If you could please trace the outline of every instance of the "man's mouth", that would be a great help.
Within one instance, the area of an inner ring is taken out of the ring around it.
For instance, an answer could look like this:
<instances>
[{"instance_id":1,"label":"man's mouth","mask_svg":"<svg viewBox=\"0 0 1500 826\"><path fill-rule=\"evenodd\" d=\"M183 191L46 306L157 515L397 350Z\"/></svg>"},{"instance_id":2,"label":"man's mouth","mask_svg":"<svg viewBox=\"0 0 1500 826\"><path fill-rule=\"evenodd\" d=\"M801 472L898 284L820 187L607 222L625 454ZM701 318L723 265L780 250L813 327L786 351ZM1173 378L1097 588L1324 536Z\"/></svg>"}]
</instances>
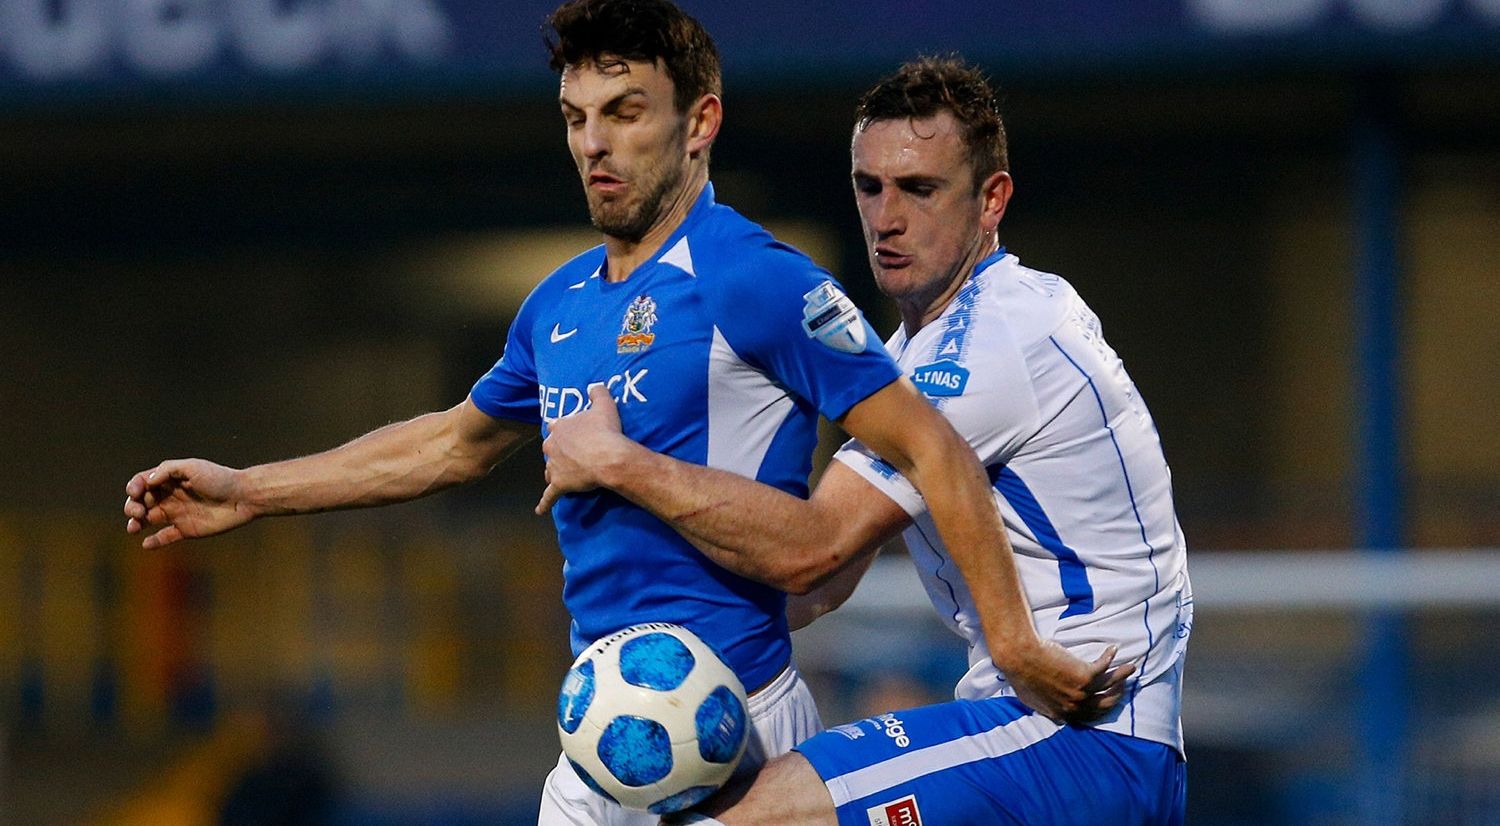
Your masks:
<instances>
[{"instance_id":1,"label":"man's mouth","mask_svg":"<svg viewBox=\"0 0 1500 826\"><path fill-rule=\"evenodd\" d=\"M887 269L897 269L909 266L912 262L912 256L883 245L879 245L875 249L876 260L880 267Z\"/></svg>"},{"instance_id":2,"label":"man's mouth","mask_svg":"<svg viewBox=\"0 0 1500 826\"><path fill-rule=\"evenodd\" d=\"M590 173L587 179L588 187L597 191L610 193L619 191L625 187L625 182L619 178L608 173L596 171Z\"/></svg>"}]
</instances>

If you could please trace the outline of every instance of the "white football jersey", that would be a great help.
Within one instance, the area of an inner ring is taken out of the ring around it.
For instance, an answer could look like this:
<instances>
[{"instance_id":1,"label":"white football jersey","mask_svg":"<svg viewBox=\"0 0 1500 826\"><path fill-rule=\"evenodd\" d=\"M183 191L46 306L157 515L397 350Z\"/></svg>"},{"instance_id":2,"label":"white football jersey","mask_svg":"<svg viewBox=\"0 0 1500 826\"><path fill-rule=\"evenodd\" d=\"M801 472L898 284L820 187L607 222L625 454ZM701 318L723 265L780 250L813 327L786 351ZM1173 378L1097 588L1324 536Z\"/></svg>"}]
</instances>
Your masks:
<instances>
[{"instance_id":1,"label":"white football jersey","mask_svg":"<svg viewBox=\"0 0 1500 826\"><path fill-rule=\"evenodd\" d=\"M903 369L973 447L990 474L1037 630L1086 660L1096 658L1109 643L1120 646L1115 662L1134 661L1137 665L1121 703L1097 726L1182 748L1179 682L1193 613L1185 544L1174 510L1170 474L1153 421L1120 359L1104 340L1098 319L1065 279L1025 268L1003 249L982 263L943 313L910 339L899 329L886 344ZM904 537L927 592L946 623L968 641L970 669L954 691L958 698L976 699L1014 693L991 661L970 591L942 543L920 494L904 477L855 440L836 455L915 518Z\"/></svg>"}]
</instances>

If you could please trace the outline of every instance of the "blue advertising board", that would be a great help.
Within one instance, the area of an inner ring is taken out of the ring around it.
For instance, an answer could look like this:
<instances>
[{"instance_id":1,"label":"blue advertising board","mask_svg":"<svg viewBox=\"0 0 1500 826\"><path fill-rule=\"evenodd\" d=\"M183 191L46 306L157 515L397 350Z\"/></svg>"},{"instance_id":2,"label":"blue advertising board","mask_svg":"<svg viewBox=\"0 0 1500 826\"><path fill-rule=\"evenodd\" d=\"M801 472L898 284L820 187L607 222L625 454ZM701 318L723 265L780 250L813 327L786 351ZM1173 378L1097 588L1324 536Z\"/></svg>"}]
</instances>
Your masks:
<instances>
[{"instance_id":1,"label":"blue advertising board","mask_svg":"<svg viewBox=\"0 0 1500 826\"><path fill-rule=\"evenodd\" d=\"M1089 68L1130 69L1170 63L1202 66L1320 62L1342 65L1409 60L1500 59L1500 0L1050 0L821 0L759 0L753 3L683 1L683 6L705 23L720 44L731 88L737 76L770 85L831 79L851 70L874 72L919 53L955 51L1006 71L1040 74ZM403 89L511 94L551 84L541 44L541 22L556 0L0 0L0 99L184 94L222 98L293 89Z\"/></svg>"}]
</instances>

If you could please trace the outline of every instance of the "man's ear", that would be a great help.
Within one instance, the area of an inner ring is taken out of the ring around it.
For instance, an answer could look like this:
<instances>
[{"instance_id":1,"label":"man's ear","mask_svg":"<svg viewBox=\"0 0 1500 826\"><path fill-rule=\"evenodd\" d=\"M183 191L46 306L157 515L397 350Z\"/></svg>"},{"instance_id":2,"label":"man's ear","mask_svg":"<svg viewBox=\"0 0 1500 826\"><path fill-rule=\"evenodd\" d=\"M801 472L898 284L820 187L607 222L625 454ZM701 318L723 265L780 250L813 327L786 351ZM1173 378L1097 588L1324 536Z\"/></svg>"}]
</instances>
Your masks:
<instances>
[{"instance_id":1,"label":"man's ear","mask_svg":"<svg viewBox=\"0 0 1500 826\"><path fill-rule=\"evenodd\" d=\"M705 94L694 103L687 113L687 149L690 155L695 157L707 150L715 139L722 125L723 115L722 101L717 94Z\"/></svg>"},{"instance_id":2,"label":"man's ear","mask_svg":"<svg viewBox=\"0 0 1500 826\"><path fill-rule=\"evenodd\" d=\"M1013 180L1007 171L999 171L988 177L982 184L980 188L982 203L980 221L983 228L987 231L994 231L1000 222L1014 190Z\"/></svg>"}]
</instances>

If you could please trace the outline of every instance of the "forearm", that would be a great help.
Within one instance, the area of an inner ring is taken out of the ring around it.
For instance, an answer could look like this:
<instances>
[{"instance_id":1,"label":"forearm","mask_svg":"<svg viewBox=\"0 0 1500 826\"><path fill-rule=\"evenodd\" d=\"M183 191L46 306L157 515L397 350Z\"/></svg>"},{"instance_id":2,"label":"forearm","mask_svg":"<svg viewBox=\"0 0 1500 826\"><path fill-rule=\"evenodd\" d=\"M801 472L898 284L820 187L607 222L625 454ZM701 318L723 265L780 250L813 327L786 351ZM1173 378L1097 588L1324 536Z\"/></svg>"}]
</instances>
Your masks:
<instances>
[{"instance_id":1,"label":"forearm","mask_svg":"<svg viewBox=\"0 0 1500 826\"><path fill-rule=\"evenodd\" d=\"M1029 654L1041 642L1015 565L1014 554L1008 540L986 474L968 444L955 435L931 455L925 456L911 469L909 477L922 493L937 530L971 593L995 664L1003 671Z\"/></svg>"},{"instance_id":2,"label":"forearm","mask_svg":"<svg viewBox=\"0 0 1500 826\"><path fill-rule=\"evenodd\" d=\"M339 447L309 456L251 467L241 472L240 497L257 516L298 514L383 505L411 500L484 476L502 456L524 440L520 431L476 433L474 422L465 420L479 414L459 408L431 413L377 429Z\"/></svg>"},{"instance_id":3,"label":"forearm","mask_svg":"<svg viewBox=\"0 0 1500 826\"><path fill-rule=\"evenodd\" d=\"M840 547L840 537L816 504L733 473L675 459L637 446L598 469L601 483L666 522L717 564L738 574L793 593L808 591L833 573L859 549Z\"/></svg>"},{"instance_id":4,"label":"forearm","mask_svg":"<svg viewBox=\"0 0 1500 826\"><path fill-rule=\"evenodd\" d=\"M906 380L892 384L852 409L842 422L847 430L897 469L919 489L942 540L970 590L995 662L1001 667L1025 658L1040 643L987 475L973 450L937 410L928 404Z\"/></svg>"},{"instance_id":5,"label":"forearm","mask_svg":"<svg viewBox=\"0 0 1500 826\"><path fill-rule=\"evenodd\" d=\"M794 594L788 600L786 613L790 630L797 630L807 626L820 617L840 607L852 594L878 554L868 553L857 557L831 577L812 590L804 594Z\"/></svg>"},{"instance_id":6,"label":"forearm","mask_svg":"<svg viewBox=\"0 0 1500 826\"><path fill-rule=\"evenodd\" d=\"M810 499L804 499L737 474L679 460L652 451L623 434L615 403L601 385L590 389L590 408L553 422L542 448L547 460L547 485L536 511L544 513L559 497L607 487L660 518L715 562L730 571L792 593L806 592L841 569L848 561L873 550L910 521L905 512L852 471L835 463L824 476Z\"/></svg>"}]
</instances>

